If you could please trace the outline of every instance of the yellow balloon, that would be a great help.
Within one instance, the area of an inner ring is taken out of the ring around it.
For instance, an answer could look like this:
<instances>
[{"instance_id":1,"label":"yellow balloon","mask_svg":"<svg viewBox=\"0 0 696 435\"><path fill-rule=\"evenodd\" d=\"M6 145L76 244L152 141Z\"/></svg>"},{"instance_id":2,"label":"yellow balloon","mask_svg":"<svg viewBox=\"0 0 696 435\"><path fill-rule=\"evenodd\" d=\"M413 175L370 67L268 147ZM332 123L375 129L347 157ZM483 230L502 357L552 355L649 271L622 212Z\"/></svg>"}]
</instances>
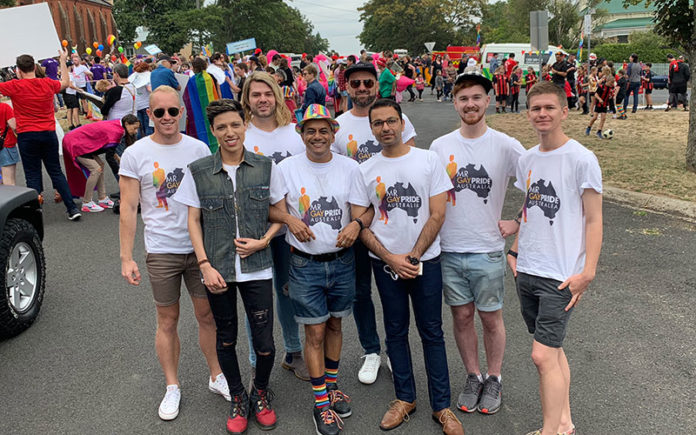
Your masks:
<instances>
[{"instance_id":1,"label":"yellow balloon","mask_svg":"<svg viewBox=\"0 0 696 435\"><path fill-rule=\"evenodd\" d=\"M86 48L86 53L89 55L91 55L92 51L93 50L89 47Z\"/></svg>"}]
</instances>

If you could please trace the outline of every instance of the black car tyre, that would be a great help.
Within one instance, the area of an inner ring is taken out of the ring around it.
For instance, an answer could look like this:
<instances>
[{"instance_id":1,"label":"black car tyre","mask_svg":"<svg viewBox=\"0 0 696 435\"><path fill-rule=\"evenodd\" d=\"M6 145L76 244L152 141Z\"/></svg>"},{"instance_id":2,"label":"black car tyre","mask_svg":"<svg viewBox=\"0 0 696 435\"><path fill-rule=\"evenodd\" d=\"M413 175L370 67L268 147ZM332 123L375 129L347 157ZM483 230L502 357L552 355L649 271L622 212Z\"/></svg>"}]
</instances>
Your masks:
<instances>
[{"instance_id":1,"label":"black car tyre","mask_svg":"<svg viewBox=\"0 0 696 435\"><path fill-rule=\"evenodd\" d=\"M38 232L27 220L13 218L8 220L0 237L0 283L4 284L0 296L0 337L7 338L15 336L25 330L34 322L38 315L42 304L45 288L45 256Z\"/></svg>"}]
</instances>

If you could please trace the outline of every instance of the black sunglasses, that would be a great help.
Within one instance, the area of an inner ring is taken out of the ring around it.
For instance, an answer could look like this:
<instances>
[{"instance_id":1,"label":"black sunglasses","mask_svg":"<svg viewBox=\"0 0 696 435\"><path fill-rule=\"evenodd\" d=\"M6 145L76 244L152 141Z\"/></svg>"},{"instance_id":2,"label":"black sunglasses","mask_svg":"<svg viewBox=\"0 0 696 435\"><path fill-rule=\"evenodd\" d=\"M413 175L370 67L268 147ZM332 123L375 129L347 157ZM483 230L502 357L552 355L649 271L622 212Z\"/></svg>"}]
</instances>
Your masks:
<instances>
[{"instance_id":1,"label":"black sunglasses","mask_svg":"<svg viewBox=\"0 0 696 435\"><path fill-rule=\"evenodd\" d=\"M359 88L361 83L365 86L365 88L369 89L373 87L375 83L375 81L371 79L366 79L364 80L350 80L349 82L350 86L354 89L358 89Z\"/></svg>"},{"instance_id":2,"label":"black sunglasses","mask_svg":"<svg viewBox=\"0 0 696 435\"><path fill-rule=\"evenodd\" d=\"M160 108L154 109L153 112L152 112L155 118L161 118L165 115L165 109L169 115L173 117L179 116L180 110L178 107L170 107L166 109L162 108Z\"/></svg>"}]
</instances>

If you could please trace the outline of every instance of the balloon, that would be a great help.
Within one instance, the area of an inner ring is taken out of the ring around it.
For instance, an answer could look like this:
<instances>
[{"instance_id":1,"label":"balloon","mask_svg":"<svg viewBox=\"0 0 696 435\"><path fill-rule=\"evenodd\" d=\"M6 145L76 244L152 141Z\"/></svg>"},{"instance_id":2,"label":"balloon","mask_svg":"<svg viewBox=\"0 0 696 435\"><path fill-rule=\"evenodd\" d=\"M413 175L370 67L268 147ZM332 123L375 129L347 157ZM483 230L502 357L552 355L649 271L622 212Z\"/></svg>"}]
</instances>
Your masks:
<instances>
[{"instance_id":1,"label":"balloon","mask_svg":"<svg viewBox=\"0 0 696 435\"><path fill-rule=\"evenodd\" d=\"M114 55L112 55L111 58L112 62L115 62L117 59L118 58Z\"/></svg>"},{"instance_id":2,"label":"balloon","mask_svg":"<svg viewBox=\"0 0 696 435\"><path fill-rule=\"evenodd\" d=\"M121 46L119 46L118 49L119 53L123 53L124 52L124 48Z\"/></svg>"},{"instance_id":3,"label":"balloon","mask_svg":"<svg viewBox=\"0 0 696 435\"><path fill-rule=\"evenodd\" d=\"M522 50L521 53L523 56L525 54L525 50Z\"/></svg>"},{"instance_id":4,"label":"balloon","mask_svg":"<svg viewBox=\"0 0 696 435\"><path fill-rule=\"evenodd\" d=\"M142 44L142 42L140 41L138 41L134 43L134 48L137 50L141 48Z\"/></svg>"},{"instance_id":5,"label":"balloon","mask_svg":"<svg viewBox=\"0 0 696 435\"><path fill-rule=\"evenodd\" d=\"M66 40L62 40L62 45L63 47L67 47L68 45L68 41Z\"/></svg>"},{"instance_id":6,"label":"balloon","mask_svg":"<svg viewBox=\"0 0 696 435\"><path fill-rule=\"evenodd\" d=\"M101 50L97 50L96 53L96 55L100 57L102 56L102 52Z\"/></svg>"},{"instance_id":7,"label":"balloon","mask_svg":"<svg viewBox=\"0 0 696 435\"><path fill-rule=\"evenodd\" d=\"M89 47L88 46L85 50L88 55L91 55L92 51L93 50Z\"/></svg>"},{"instance_id":8,"label":"balloon","mask_svg":"<svg viewBox=\"0 0 696 435\"><path fill-rule=\"evenodd\" d=\"M104 48L104 47L101 43L98 47L98 48L101 52Z\"/></svg>"},{"instance_id":9,"label":"balloon","mask_svg":"<svg viewBox=\"0 0 696 435\"><path fill-rule=\"evenodd\" d=\"M92 44L95 49L97 49L99 46L98 42L93 42L93 44Z\"/></svg>"},{"instance_id":10,"label":"balloon","mask_svg":"<svg viewBox=\"0 0 696 435\"><path fill-rule=\"evenodd\" d=\"M111 35L108 35L107 40L108 45L113 46L116 39L114 35L113 34L109 34Z\"/></svg>"}]
</instances>

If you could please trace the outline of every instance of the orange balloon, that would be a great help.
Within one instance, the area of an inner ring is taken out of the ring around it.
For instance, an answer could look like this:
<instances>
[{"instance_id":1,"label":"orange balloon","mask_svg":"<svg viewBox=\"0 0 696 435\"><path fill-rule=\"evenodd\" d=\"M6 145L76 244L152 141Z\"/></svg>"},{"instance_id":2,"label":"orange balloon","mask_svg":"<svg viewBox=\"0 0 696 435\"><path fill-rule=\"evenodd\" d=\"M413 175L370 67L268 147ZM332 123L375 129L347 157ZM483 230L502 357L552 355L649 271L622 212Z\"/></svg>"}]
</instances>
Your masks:
<instances>
[{"instance_id":1,"label":"orange balloon","mask_svg":"<svg viewBox=\"0 0 696 435\"><path fill-rule=\"evenodd\" d=\"M99 45L98 42L93 42L93 44L92 44L95 49L97 49Z\"/></svg>"},{"instance_id":2,"label":"orange balloon","mask_svg":"<svg viewBox=\"0 0 696 435\"><path fill-rule=\"evenodd\" d=\"M67 47L68 45L68 41L66 40L62 40L62 45L63 47Z\"/></svg>"}]
</instances>

